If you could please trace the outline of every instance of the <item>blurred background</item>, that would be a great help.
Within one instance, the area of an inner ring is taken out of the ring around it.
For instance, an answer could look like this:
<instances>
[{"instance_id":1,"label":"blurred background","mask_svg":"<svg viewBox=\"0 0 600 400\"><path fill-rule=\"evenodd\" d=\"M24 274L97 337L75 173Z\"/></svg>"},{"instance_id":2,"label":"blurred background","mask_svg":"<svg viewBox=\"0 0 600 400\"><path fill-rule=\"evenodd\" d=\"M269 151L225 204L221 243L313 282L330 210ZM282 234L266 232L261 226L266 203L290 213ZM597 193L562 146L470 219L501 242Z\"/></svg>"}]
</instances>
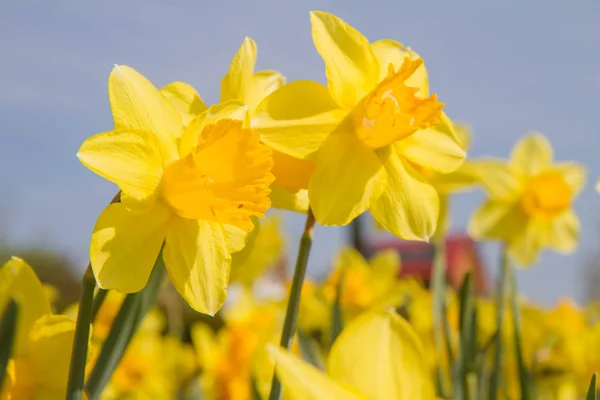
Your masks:
<instances>
[{"instance_id":1,"label":"blurred background","mask_svg":"<svg viewBox=\"0 0 600 400\"><path fill-rule=\"evenodd\" d=\"M589 167L588 185L574 205L583 225L579 251L570 257L545 252L536 266L518 272L519 287L528 298L547 306L566 295L581 302L600 290L599 270L600 197L593 188L600 173L600 139L597 118L600 107L600 3L594 0L481 2L477 0L452 2L346 1L207 1L162 0L85 2L67 1L0 0L0 263L14 253L30 262L43 278L63 292L60 305L77 300L77 282L87 263L88 241L97 216L114 195L116 188L78 163L75 152L86 137L113 128L107 93L107 78L114 63L133 66L159 87L178 79L192 84L207 103L217 102L220 81L245 36L251 36L258 44L257 69L279 69L289 80L310 79L324 82L324 66L311 41L308 11L318 9L332 12L358 28L368 39L393 38L418 51L427 63L432 91L437 92L452 120L468 122L473 132L471 157L489 156L506 157L517 139L529 131L541 131L554 143L556 160L576 160ZM451 228L454 247L480 266L490 283L496 274L497 245L475 245L464 236L469 214L483 198L483 193L475 192L454 197ZM352 238L350 228L317 228L308 273L316 279L325 273L335 252ZM286 255L293 262L304 217L285 212ZM398 243L372 229L369 217L361 219L364 240L373 247ZM406 252L427 258L427 249L402 246Z\"/></svg>"}]
</instances>

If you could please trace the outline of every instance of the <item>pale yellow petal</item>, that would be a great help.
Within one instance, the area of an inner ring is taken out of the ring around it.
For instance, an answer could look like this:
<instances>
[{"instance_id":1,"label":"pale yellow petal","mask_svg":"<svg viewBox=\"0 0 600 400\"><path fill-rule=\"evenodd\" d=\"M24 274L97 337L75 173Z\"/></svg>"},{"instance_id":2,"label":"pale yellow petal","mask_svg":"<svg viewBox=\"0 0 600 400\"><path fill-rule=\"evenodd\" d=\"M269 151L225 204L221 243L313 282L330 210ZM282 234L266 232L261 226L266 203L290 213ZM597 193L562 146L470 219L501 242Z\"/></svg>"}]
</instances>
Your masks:
<instances>
[{"instance_id":1,"label":"pale yellow petal","mask_svg":"<svg viewBox=\"0 0 600 400\"><path fill-rule=\"evenodd\" d=\"M175 108L181 116L183 125L185 127L198 115L207 109L207 107L203 100L194 88L187 83L176 81L165 86L160 90L163 95Z\"/></svg>"},{"instance_id":2,"label":"pale yellow petal","mask_svg":"<svg viewBox=\"0 0 600 400\"><path fill-rule=\"evenodd\" d=\"M543 236L542 243L546 246L562 254L568 254L573 252L577 247L579 241L581 228L579 219L573 210L569 210L553 219L539 221L540 229Z\"/></svg>"},{"instance_id":3,"label":"pale yellow petal","mask_svg":"<svg viewBox=\"0 0 600 400\"><path fill-rule=\"evenodd\" d=\"M513 259L522 267L527 267L537 262L543 244L542 242L544 233L537 220L530 219L525 221L524 227L515 235L508 239L508 254Z\"/></svg>"},{"instance_id":4,"label":"pale yellow petal","mask_svg":"<svg viewBox=\"0 0 600 400\"><path fill-rule=\"evenodd\" d=\"M281 152L297 158L307 158L316 153L327 137L339 128L348 113L339 107L331 97L327 88L320 83L305 80L303 81L295 81L285 85L268 96L259 106L251 121L251 126L259 132L263 142L273 148Z\"/></svg>"},{"instance_id":5,"label":"pale yellow petal","mask_svg":"<svg viewBox=\"0 0 600 400\"><path fill-rule=\"evenodd\" d=\"M258 71L252 77L250 87L246 96L246 103L248 106L250 115L253 115L260 103L270 94L285 84L285 79L282 74L277 71Z\"/></svg>"},{"instance_id":6,"label":"pale yellow petal","mask_svg":"<svg viewBox=\"0 0 600 400\"><path fill-rule=\"evenodd\" d=\"M423 400L432 398L430 370L427 365L423 346L416 333L409 323L393 312L371 312L357 318L346 326L332 347L327 362L327 372L336 381L354 387L368 399L406 399Z\"/></svg>"},{"instance_id":7,"label":"pale yellow petal","mask_svg":"<svg viewBox=\"0 0 600 400\"><path fill-rule=\"evenodd\" d=\"M93 136L84 142L77 153L79 160L87 167L99 175L116 184L122 192L121 200L126 207L134 211L139 211L147 209L154 203L158 194L157 190L161 182L163 161L161 157L159 141L153 133L141 131L111 131Z\"/></svg>"},{"instance_id":8,"label":"pale yellow petal","mask_svg":"<svg viewBox=\"0 0 600 400\"><path fill-rule=\"evenodd\" d=\"M377 198L385 188L385 172L381 162L373 150L366 147L353 133L340 133L331 135L326 141L318 154L315 168L309 186L309 197L312 209L317 221L322 225L346 225L368 208L373 199Z\"/></svg>"},{"instance_id":9,"label":"pale yellow petal","mask_svg":"<svg viewBox=\"0 0 600 400\"><path fill-rule=\"evenodd\" d=\"M267 348L272 358L275 362L275 370L278 377L282 383L286 397L295 400L324 400L328 399L343 400L358 400L366 398L352 390L350 385L346 386L341 385L321 371L302 360L292 355L287 351L268 343Z\"/></svg>"},{"instance_id":10,"label":"pale yellow petal","mask_svg":"<svg viewBox=\"0 0 600 400\"><path fill-rule=\"evenodd\" d=\"M120 66L116 65L109 76L109 97L115 124L115 130L121 130L139 132L151 132L159 139L162 157L164 162L168 162L177 158L176 138L180 138L183 132L181 117L177 111L152 83L132 68L127 66Z\"/></svg>"},{"instance_id":11,"label":"pale yellow petal","mask_svg":"<svg viewBox=\"0 0 600 400\"><path fill-rule=\"evenodd\" d=\"M398 251L394 250L385 250L377 253L371 258L369 259L369 263L372 269L372 272L377 278L391 282L397 278L401 268L401 260Z\"/></svg>"},{"instance_id":12,"label":"pale yellow petal","mask_svg":"<svg viewBox=\"0 0 600 400\"><path fill-rule=\"evenodd\" d=\"M317 50L325 62L329 90L336 101L341 107L349 110L375 87L379 81L379 65L368 41L360 32L335 15L320 11L313 11L310 15L313 41Z\"/></svg>"},{"instance_id":13,"label":"pale yellow petal","mask_svg":"<svg viewBox=\"0 0 600 400\"><path fill-rule=\"evenodd\" d=\"M288 210L303 213L307 212L309 204L308 190L300 190L292 194L275 183L271 185L271 192L269 196L271 200L271 204L273 208Z\"/></svg>"},{"instance_id":14,"label":"pale yellow petal","mask_svg":"<svg viewBox=\"0 0 600 400\"><path fill-rule=\"evenodd\" d=\"M228 252L233 253L238 252L244 248L246 244L248 239L249 233L240 228L236 226L227 224L223 224L224 236L227 247ZM256 230L257 221L257 217L252 216L252 219Z\"/></svg>"},{"instance_id":15,"label":"pale yellow petal","mask_svg":"<svg viewBox=\"0 0 600 400\"><path fill-rule=\"evenodd\" d=\"M182 157L188 154L198 143L199 136L206 126L213 124L223 119L227 119L240 120L244 122L245 127L248 123L248 107L244 104L238 101L229 101L224 103L211 106L191 121L183 134L180 145L180 156Z\"/></svg>"},{"instance_id":16,"label":"pale yellow petal","mask_svg":"<svg viewBox=\"0 0 600 400\"><path fill-rule=\"evenodd\" d=\"M550 167L553 159L553 151L550 143L546 137L539 133L530 133L518 141L511 153L511 164L526 174L535 175Z\"/></svg>"},{"instance_id":17,"label":"pale yellow petal","mask_svg":"<svg viewBox=\"0 0 600 400\"><path fill-rule=\"evenodd\" d=\"M228 73L221 79L221 93L220 102L222 103L231 100L236 100L247 104L247 99L252 80L256 58L256 44L251 38L246 37L232 60Z\"/></svg>"},{"instance_id":18,"label":"pale yellow petal","mask_svg":"<svg viewBox=\"0 0 600 400\"><path fill-rule=\"evenodd\" d=\"M439 127L419 130L413 134L397 142L395 147L401 155L416 165L426 168L430 170L445 173L449 173L454 171L462 165L466 157L466 153L457 139L453 131L446 130Z\"/></svg>"},{"instance_id":19,"label":"pale yellow petal","mask_svg":"<svg viewBox=\"0 0 600 400\"><path fill-rule=\"evenodd\" d=\"M395 72L399 69L406 56L413 60L422 58L418 53L396 41L391 39L382 39L372 43L371 46L379 65L379 80L383 80L388 76L390 63L394 66ZM423 98L429 97L429 88L427 71L423 63L406 81L406 85L410 87L418 87L420 96Z\"/></svg>"},{"instance_id":20,"label":"pale yellow petal","mask_svg":"<svg viewBox=\"0 0 600 400\"><path fill-rule=\"evenodd\" d=\"M5 307L12 297L20 304L17 326L16 341L15 347L16 351L15 355L21 355L25 351L27 344L26 338L31 328L37 319L44 315L52 313L51 307L43 287L40 281L31 267L23 260L17 257L13 257L0 268L0 316L4 314Z\"/></svg>"},{"instance_id":21,"label":"pale yellow petal","mask_svg":"<svg viewBox=\"0 0 600 400\"><path fill-rule=\"evenodd\" d=\"M75 321L63 315L48 315L42 317L36 321L29 334L28 347L28 357L34 369L38 384L45 388L61 390L66 394L67 383L69 372L73 342L75 330Z\"/></svg>"},{"instance_id":22,"label":"pale yellow petal","mask_svg":"<svg viewBox=\"0 0 600 400\"><path fill-rule=\"evenodd\" d=\"M527 217L518 203L509 203L493 200L488 200L478 208L472 215L469 222L468 229L469 234L476 239L496 239L507 240L519 234L524 228L527 222Z\"/></svg>"},{"instance_id":23,"label":"pale yellow petal","mask_svg":"<svg viewBox=\"0 0 600 400\"><path fill-rule=\"evenodd\" d=\"M418 240L427 241L435 233L439 210L439 200L438 195L434 187L407 162L400 157L391 147L379 151L382 163L387 173L387 187L381 196L372 203L370 210L374 218L387 230L398 237L407 240Z\"/></svg>"},{"instance_id":24,"label":"pale yellow petal","mask_svg":"<svg viewBox=\"0 0 600 400\"><path fill-rule=\"evenodd\" d=\"M469 161L465 161L457 170L448 174L436 174L431 180L432 185L434 186L440 195L444 194L446 195L467 190L474 189L479 182L480 172L475 164L470 163Z\"/></svg>"},{"instance_id":25,"label":"pale yellow petal","mask_svg":"<svg viewBox=\"0 0 600 400\"><path fill-rule=\"evenodd\" d=\"M100 215L93 231L90 249L90 258L92 267L99 286L105 289L112 289L124 293L133 293L144 289L164 241L171 216L171 211L158 202L149 212L142 214L131 213L122 203L110 204Z\"/></svg>"},{"instance_id":26,"label":"pale yellow petal","mask_svg":"<svg viewBox=\"0 0 600 400\"><path fill-rule=\"evenodd\" d=\"M163 256L170 279L176 289L192 308L201 313L213 315L219 310L226 298L231 260L231 256L227 250L224 232L222 225L216 222L175 217L171 222L166 240Z\"/></svg>"},{"instance_id":27,"label":"pale yellow petal","mask_svg":"<svg viewBox=\"0 0 600 400\"><path fill-rule=\"evenodd\" d=\"M205 371L210 372L214 372L218 366L219 357L224 355L219 354L220 349L217 342L214 330L211 327L204 323L195 323L191 328L191 339L195 349L199 366Z\"/></svg>"},{"instance_id":28,"label":"pale yellow petal","mask_svg":"<svg viewBox=\"0 0 600 400\"><path fill-rule=\"evenodd\" d=\"M514 167L501 160L491 159L479 159L470 162L474 172L476 172L480 182L490 198L506 201L512 201L521 196L525 186L526 178L524 174Z\"/></svg>"},{"instance_id":29,"label":"pale yellow petal","mask_svg":"<svg viewBox=\"0 0 600 400\"><path fill-rule=\"evenodd\" d=\"M587 172L584 166L580 164L573 162L560 162L553 165L552 169L560 173L562 177L568 185L572 191L572 196L577 197L585 185Z\"/></svg>"}]
</instances>

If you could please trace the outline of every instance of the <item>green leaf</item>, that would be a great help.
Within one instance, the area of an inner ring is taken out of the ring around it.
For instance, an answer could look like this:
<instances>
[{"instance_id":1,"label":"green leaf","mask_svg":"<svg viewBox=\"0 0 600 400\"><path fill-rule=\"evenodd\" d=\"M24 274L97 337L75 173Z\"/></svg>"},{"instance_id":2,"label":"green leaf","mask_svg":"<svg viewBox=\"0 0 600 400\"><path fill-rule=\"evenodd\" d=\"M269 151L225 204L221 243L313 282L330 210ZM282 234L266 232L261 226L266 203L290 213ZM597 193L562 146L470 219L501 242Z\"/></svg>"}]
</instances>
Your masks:
<instances>
[{"instance_id":1,"label":"green leaf","mask_svg":"<svg viewBox=\"0 0 600 400\"><path fill-rule=\"evenodd\" d=\"M163 280L165 269L161 250L155 264L147 285L144 289L139 292L127 295L116 317L106 340L103 345L95 365L89 376L85 389L90 399L98 399L122 358L133 336L147 313L154 303Z\"/></svg>"},{"instance_id":2,"label":"green leaf","mask_svg":"<svg viewBox=\"0 0 600 400\"><path fill-rule=\"evenodd\" d=\"M435 243L434 253L432 279L432 285L433 302L432 306L434 345L437 361L435 369L436 387L436 392L438 397L447 398L449 390L446 386L446 380L443 374L443 368L441 363L444 358L444 322L446 291L446 276L445 253L443 239Z\"/></svg>"},{"instance_id":3,"label":"green leaf","mask_svg":"<svg viewBox=\"0 0 600 400\"><path fill-rule=\"evenodd\" d=\"M511 308L513 319L513 328L514 326L513 334L515 342L515 349L518 366L521 395L521 400L528 400L530 397L530 382L529 373L526 365L525 364L522 350L521 329L521 324L520 311L517 300L517 288L514 273L509 266L511 278L511 287L510 294Z\"/></svg>"},{"instance_id":4,"label":"green leaf","mask_svg":"<svg viewBox=\"0 0 600 400\"><path fill-rule=\"evenodd\" d=\"M472 275L469 271L465 276L459 293L460 305L459 319L460 339L460 343L458 360L454 375L454 397L458 399L465 398L467 391L467 377L469 370L469 363L474 359L475 355L472 355L472 343L476 342L475 331L472 324L475 322L474 313L474 308L472 290Z\"/></svg>"},{"instance_id":5,"label":"green leaf","mask_svg":"<svg viewBox=\"0 0 600 400\"><path fill-rule=\"evenodd\" d=\"M588 390L586 395L585 400L596 400L597 396L596 386L597 374L598 373L594 373L592 376Z\"/></svg>"},{"instance_id":6,"label":"green leaf","mask_svg":"<svg viewBox=\"0 0 600 400\"><path fill-rule=\"evenodd\" d=\"M301 355L303 359L312 365L322 370L325 370L325 363L322 354L316 341L308 335L301 331L297 331L297 337Z\"/></svg>"},{"instance_id":7,"label":"green leaf","mask_svg":"<svg viewBox=\"0 0 600 400\"><path fill-rule=\"evenodd\" d=\"M0 321L0 388L4 381L9 359L11 358L14 346L19 309L19 304L14 299L10 299L5 308L5 310Z\"/></svg>"},{"instance_id":8,"label":"green leaf","mask_svg":"<svg viewBox=\"0 0 600 400\"><path fill-rule=\"evenodd\" d=\"M500 271L496 293L496 304L497 310L496 319L497 329L494 363L492 367L492 371L489 388L489 400L496 400L498 397L498 391L501 385L502 373L502 358L503 353L502 344L502 328L504 323L505 313L505 300L507 288L507 284L509 269L510 267L507 252L506 245L504 245L500 254Z\"/></svg>"}]
</instances>

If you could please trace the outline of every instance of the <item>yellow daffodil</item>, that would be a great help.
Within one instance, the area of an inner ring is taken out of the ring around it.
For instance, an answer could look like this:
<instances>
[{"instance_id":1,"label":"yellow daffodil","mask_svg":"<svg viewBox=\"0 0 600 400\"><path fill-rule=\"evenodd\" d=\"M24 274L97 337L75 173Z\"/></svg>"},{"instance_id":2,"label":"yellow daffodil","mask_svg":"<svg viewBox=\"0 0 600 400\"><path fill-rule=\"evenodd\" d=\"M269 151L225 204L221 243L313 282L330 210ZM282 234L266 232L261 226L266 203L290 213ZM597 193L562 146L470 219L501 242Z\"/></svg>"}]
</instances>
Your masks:
<instances>
[{"instance_id":1,"label":"yellow daffodil","mask_svg":"<svg viewBox=\"0 0 600 400\"><path fill-rule=\"evenodd\" d=\"M247 289L234 305L224 310L226 326L216 333L209 327L203 324L195 324L192 329L192 339L197 351L198 363L202 370L201 383L206 396L210 399L249 400L253 399L252 392L252 380L263 397L268 397L273 370L272 362L268 357L264 347L266 343L278 343L285 310L276 303L259 303L254 300Z\"/></svg>"},{"instance_id":2,"label":"yellow daffodil","mask_svg":"<svg viewBox=\"0 0 600 400\"><path fill-rule=\"evenodd\" d=\"M448 173L457 169L466 157L435 94L429 97L427 74L420 55L389 38L371 43L358 31L336 16L319 11L311 13L312 35L316 48L325 62L328 87L314 81L298 81L287 84L274 92L260 104L251 124L260 132L262 140L276 150L301 159L314 160L316 165L309 184L310 203L317 221L323 225L345 225L368 209L387 230L404 239L428 240L435 231L439 208L438 194L421 172L420 168Z\"/></svg>"},{"instance_id":3,"label":"yellow daffodil","mask_svg":"<svg viewBox=\"0 0 600 400\"><path fill-rule=\"evenodd\" d=\"M373 312L365 314L351 322L342 332L333 345L327 359L327 369L326 373L297 358L280 348L269 346L269 350L275 362L276 372L291 399L314 400L330 399L349 400L353 399L380 400L432 399L433 395L429 372L425 363L422 345L417 335L407 322L393 312Z\"/></svg>"},{"instance_id":4,"label":"yellow daffodil","mask_svg":"<svg viewBox=\"0 0 600 400\"><path fill-rule=\"evenodd\" d=\"M0 383L0 398L15 399L58 399L65 398L75 326L75 322L66 316L53 315L45 290L31 267L19 258L14 257L0 268L0 316L4 313L7 302L13 297L20 305L17 323L16 341L8 367L7 379Z\"/></svg>"},{"instance_id":5,"label":"yellow daffodil","mask_svg":"<svg viewBox=\"0 0 600 400\"><path fill-rule=\"evenodd\" d=\"M480 161L481 181L490 198L473 214L469 224L469 233L477 239L500 239L506 243L509 254L522 266L528 266L535 262L542 248L547 247L561 253L568 253L573 251L577 245L580 229L580 222L571 207L573 201L578 195L585 183L585 169L576 163L569 162L553 163L553 154L551 146L547 139L541 134L530 134L517 143L508 162L489 160Z\"/></svg>"},{"instance_id":6,"label":"yellow daffodil","mask_svg":"<svg viewBox=\"0 0 600 400\"><path fill-rule=\"evenodd\" d=\"M247 36L232 61L228 73L222 78L220 102L223 106L228 105L237 118L247 121L251 121L260 102L269 94L284 84L285 79L279 72L268 70L254 72L257 53L256 42ZM295 211L304 212L308 209L308 182L314 168L314 162L304 160L273 150L273 167L272 171L276 181L272 184L270 197L273 207ZM193 87L183 82L173 82L160 90L181 114L184 125L190 123L194 118L207 110L205 103ZM240 113L241 106L244 112Z\"/></svg>"},{"instance_id":7,"label":"yellow daffodil","mask_svg":"<svg viewBox=\"0 0 600 400\"><path fill-rule=\"evenodd\" d=\"M99 286L125 293L137 292L145 286L164 242L163 258L171 281L182 297L197 311L214 315L225 299L232 252L239 251L243 245L244 232L252 230L251 216L262 217L270 205L268 187L273 182L271 150L260 143L257 133L243 127L240 121L224 119L208 124L207 114L201 114L184 129L180 114L150 82L129 66L116 66L109 77L109 96L115 123L115 129L86 139L78 153L79 160L93 171L116 184L121 191L120 202L109 205L101 214L93 231L90 252L91 263Z\"/></svg>"},{"instance_id":8,"label":"yellow daffodil","mask_svg":"<svg viewBox=\"0 0 600 400\"><path fill-rule=\"evenodd\" d=\"M376 254L368 261L357 251L353 249L344 249L339 255L332 272L323 286L322 290L331 304L335 298L341 281L340 306L345 319L350 319L365 311L376 308L383 309L399 306L405 294L400 290L401 286L398 280L398 276L400 269L400 259L397 251L387 251Z\"/></svg>"},{"instance_id":9,"label":"yellow daffodil","mask_svg":"<svg viewBox=\"0 0 600 400\"><path fill-rule=\"evenodd\" d=\"M231 282L238 282L250 288L255 280L263 275L269 268L274 266L281 261L283 254L283 241L281 229L281 219L277 216L273 216L266 220L261 225L257 225L251 235L253 237L248 239L246 246L243 250L234 254L233 257L231 273Z\"/></svg>"}]
</instances>

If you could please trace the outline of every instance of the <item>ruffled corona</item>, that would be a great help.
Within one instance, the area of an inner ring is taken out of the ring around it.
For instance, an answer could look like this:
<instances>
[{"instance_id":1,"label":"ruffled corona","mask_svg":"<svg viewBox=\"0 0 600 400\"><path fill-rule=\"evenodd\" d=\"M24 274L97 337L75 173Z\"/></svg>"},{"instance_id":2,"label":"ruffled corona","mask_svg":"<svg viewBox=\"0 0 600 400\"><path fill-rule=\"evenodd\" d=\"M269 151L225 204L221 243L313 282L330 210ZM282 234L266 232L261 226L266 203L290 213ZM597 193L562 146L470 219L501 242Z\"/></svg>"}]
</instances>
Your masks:
<instances>
[{"instance_id":1,"label":"ruffled corona","mask_svg":"<svg viewBox=\"0 0 600 400\"><path fill-rule=\"evenodd\" d=\"M559 173L552 171L545 171L531 179L526 188L521 201L522 209L529 215L549 219L557 216L568 210L571 204L572 196L572 190Z\"/></svg>"},{"instance_id":2,"label":"ruffled corona","mask_svg":"<svg viewBox=\"0 0 600 400\"><path fill-rule=\"evenodd\" d=\"M253 226L250 217L255 216L263 217L270 204L268 196L270 191L268 187L274 180L273 175L269 172L273 164L270 149L260 143L258 135L253 130L242 128L242 122L235 120L225 119L206 127L201 133L197 145L185 156L167 166L164 171L162 186L162 193L165 200L179 215L186 218L208 220L237 226L247 231L252 230Z\"/></svg>"},{"instance_id":3,"label":"ruffled corona","mask_svg":"<svg viewBox=\"0 0 600 400\"><path fill-rule=\"evenodd\" d=\"M438 102L436 94L424 99L418 97L419 88L406 86L406 81L423 63L422 59L411 60L407 56L396 73L393 64L389 64L387 78L381 81L377 87L357 104L352 113L352 118L356 134L369 148L380 148L406 137L421 129L427 128L437 125L440 121L443 103Z\"/></svg>"}]
</instances>

